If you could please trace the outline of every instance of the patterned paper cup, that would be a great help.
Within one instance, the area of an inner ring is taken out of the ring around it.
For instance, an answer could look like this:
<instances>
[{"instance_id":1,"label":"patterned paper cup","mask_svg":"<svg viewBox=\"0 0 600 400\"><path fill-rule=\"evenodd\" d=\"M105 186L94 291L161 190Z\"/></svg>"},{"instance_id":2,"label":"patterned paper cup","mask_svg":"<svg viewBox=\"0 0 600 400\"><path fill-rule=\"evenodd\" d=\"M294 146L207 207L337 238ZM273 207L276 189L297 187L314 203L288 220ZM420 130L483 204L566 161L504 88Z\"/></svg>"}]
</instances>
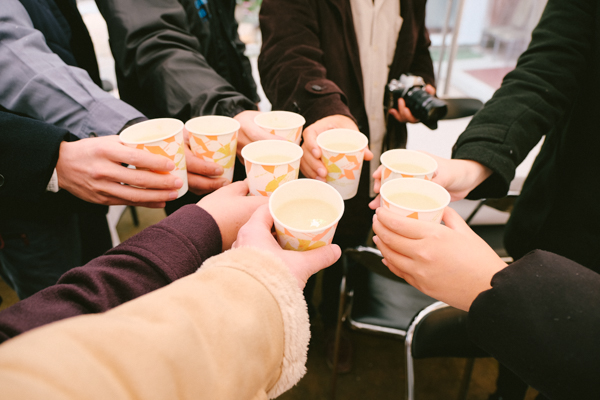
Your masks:
<instances>
[{"instance_id":1,"label":"patterned paper cup","mask_svg":"<svg viewBox=\"0 0 600 400\"><path fill-rule=\"evenodd\" d=\"M383 166L382 171L382 184L390 180L400 178L418 178L427 180L431 180L438 166L436 160L429 156L421 152L417 151L402 149L387 150L381 155L380 160Z\"/></svg>"},{"instance_id":2,"label":"patterned paper cup","mask_svg":"<svg viewBox=\"0 0 600 400\"><path fill-rule=\"evenodd\" d=\"M122 131L119 136L122 143L130 147L140 149L169 158L175 163L176 167L170 173L182 179L184 183L182 187L178 190L178 198L184 195L188 189L187 170L184 150L183 123L177 119L167 118L160 118L145 121L129 127Z\"/></svg>"},{"instance_id":3,"label":"patterned paper cup","mask_svg":"<svg viewBox=\"0 0 600 400\"><path fill-rule=\"evenodd\" d=\"M284 184L274 191L269 200L269 209L274 221L278 242L283 249L299 251L311 250L331 243L338 223L344 212L344 202L339 193L329 185L313 179L297 179Z\"/></svg>"},{"instance_id":4,"label":"patterned paper cup","mask_svg":"<svg viewBox=\"0 0 600 400\"><path fill-rule=\"evenodd\" d=\"M236 157L237 139L238 132L240 128L240 123L232 118L224 116L201 116L192 119L186 122L185 128L189 134L189 140L191 149L195 156L207 161L213 162L223 167L224 171L222 175L213 177L223 177L232 182Z\"/></svg>"},{"instance_id":5,"label":"patterned paper cup","mask_svg":"<svg viewBox=\"0 0 600 400\"><path fill-rule=\"evenodd\" d=\"M300 144L301 139L302 129L306 121L302 116L296 113L285 111L273 111L269 112L261 113L255 117L254 121L257 125L270 133L284 138L287 140L296 144Z\"/></svg>"},{"instance_id":6,"label":"patterned paper cup","mask_svg":"<svg viewBox=\"0 0 600 400\"><path fill-rule=\"evenodd\" d=\"M327 169L327 176L326 181L340 193L344 200L350 199L356 195L358 188L364 156L364 151L368 144L368 138L360 132L349 129L332 129L321 133L317 138L317 143L322 151L322 155L321 159Z\"/></svg>"},{"instance_id":7,"label":"patterned paper cup","mask_svg":"<svg viewBox=\"0 0 600 400\"><path fill-rule=\"evenodd\" d=\"M417 178L400 179L390 180L382 185L380 193L381 197L381 205L395 213L407 217L425 221L440 223L442 218L444 208L450 203L450 195L445 188L433 182Z\"/></svg>"},{"instance_id":8,"label":"patterned paper cup","mask_svg":"<svg viewBox=\"0 0 600 400\"><path fill-rule=\"evenodd\" d=\"M282 184L289 181L297 179L299 174L300 160L303 154L302 148L298 145L290 142L279 140L263 140L251 143L245 146L241 152L244 159L250 194L257 196L269 196Z\"/></svg>"}]
</instances>

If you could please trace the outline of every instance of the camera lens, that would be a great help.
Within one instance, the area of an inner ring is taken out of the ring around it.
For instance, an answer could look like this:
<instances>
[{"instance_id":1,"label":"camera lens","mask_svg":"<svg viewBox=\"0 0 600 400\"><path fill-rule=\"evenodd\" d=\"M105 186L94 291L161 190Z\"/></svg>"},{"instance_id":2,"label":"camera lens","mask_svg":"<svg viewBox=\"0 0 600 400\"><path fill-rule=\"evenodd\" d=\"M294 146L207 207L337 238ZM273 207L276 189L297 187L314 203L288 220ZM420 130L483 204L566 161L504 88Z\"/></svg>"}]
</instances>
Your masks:
<instances>
[{"instance_id":1,"label":"camera lens","mask_svg":"<svg viewBox=\"0 0 600 400\"><path fill-rule=\"evenodd\" d=\"M447 106L444 101L433 96L428 93L420 87L412 87L403 98L405 99L406 105L410 110L414 117L418 119L428 127L434 126L437 127L437 121L445 116L447 112Z\"/></svg>"}]
</instances>

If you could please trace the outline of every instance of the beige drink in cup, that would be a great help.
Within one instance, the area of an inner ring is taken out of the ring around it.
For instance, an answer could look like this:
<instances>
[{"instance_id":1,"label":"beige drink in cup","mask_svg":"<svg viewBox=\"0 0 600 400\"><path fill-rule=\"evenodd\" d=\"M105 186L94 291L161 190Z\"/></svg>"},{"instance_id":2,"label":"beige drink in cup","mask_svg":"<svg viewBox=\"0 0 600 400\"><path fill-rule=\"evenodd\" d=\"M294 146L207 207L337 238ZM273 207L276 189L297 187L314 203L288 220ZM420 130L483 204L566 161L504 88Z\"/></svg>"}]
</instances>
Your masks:
<instances>
[{"instance_id":1,"label":"beige drink in cup","mask_svg":"<svg viewBox=\"0 0 600 400\"><path fill-rule=\"evenodd\" d=\"M258 114L255 118L254 121L257 125L273 135L276 135L296 144L300 144L302 131L305 121L304 117L296 113L285 111L272 111Z\"/></svg>"},{"instance_id":2,"label":"beige drink in cup","mask_svg":"<svg viewBox=\"0 0 600 400\"><path fill-rule=\"evenodd\" d=\"M191 119L185 123L185 128L189 135L189 140L191 149L195 156L207 161L216 163L223 167L224 171L221 176L232 182L236 157L237 137L240 126L239 122L232 118L224 116L202 116Z\"/></svg>"},{"instance_id":3,"label":"beige drink in cup","mask_svg":"<svg viewBox=\"0 0 600 400\"><path fill-rule=\"evenodd\" d=\"M313 179L298 179L284 184L274 191L269 200L269 209L274 221L277 239L283 249L301 251L311 250L331 243L338 223L344 212L344 202L339 193L329 185Z\"/></svg>"},{"instance_id":4,"label":"beige drink in cup","mask_svg":"<svg viewBox=\"0 0 600 400\"><path fill-rule=\"evenodd\" d=\"M188 189L187 171L185 158L183 130L184 126L183 122L176 119L168 118L161 118L144 121L131 126L122 131L119 136L121 142L129 147L140 149L169 158L175 163L175 169L169 173L182 179L183 185L178 191L178 198L184 195Z\"/></svg>"},{"instance_id":5,"label":"beige drink in cup","mask_svg":"<svg viewBox=\"0 0 600 400\"><path fill-rule=\"evenodd\" d=\"M250 194L257 196L270 196L278 187L284 183L298 178L301 158L303 154L303 150L299 145L287 141L277 140L263 140L249 143L243 148L241 153L244 160Z\"/></svg>"},{"instance_id":6,"label":"beige drink in cup","mask_svg":"<svg viewBox=\"0 0 600 400\"><path fill-rule=\"evenodd\" d=\"M368 138L363 134L355 130L347 129L332 129L321 133L317 138L317 143L322 151L321 161L323 162L327 170L327 176L326 181L339 192L344 200L350 199L356 195L358 188L364 156L364 151L368 144Z\"/></svg>"},{"instance_id":7,"label":"beige drink in cup","mask_svg":"<svg viewBox=\"0 0 600 400\"><path fill-rule=\"evenodd\" d=\"M450 195L445 188L433 182L417 178L400 179L390 180L383 184L380 191L381 199L381 206L388 209L397 214L415 219L440 223L442 218L444 208L450 203Z\"/></svg>"},{"instance_id":8,"label":"beige drink in cup","mask_svg":"<svg viewBox=\"0 0 600 400\"><path fill-rule=\"evenodd\" d=\"M395 149L386 151L381 155L380 160L383 167L382 170L381 180L382 184L390 180L400 178L418 178L427 180L431 180L438 166L436 160L428 155L418 151L403 149Z\"/></svg>"}]
</instances>

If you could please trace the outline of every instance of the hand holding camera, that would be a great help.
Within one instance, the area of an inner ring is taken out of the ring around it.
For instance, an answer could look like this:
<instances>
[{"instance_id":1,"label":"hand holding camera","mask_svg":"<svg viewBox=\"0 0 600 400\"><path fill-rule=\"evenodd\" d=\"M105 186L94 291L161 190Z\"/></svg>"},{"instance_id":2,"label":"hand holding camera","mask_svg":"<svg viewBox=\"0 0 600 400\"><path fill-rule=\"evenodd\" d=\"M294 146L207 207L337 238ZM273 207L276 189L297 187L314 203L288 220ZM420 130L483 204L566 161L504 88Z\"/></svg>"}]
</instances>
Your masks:
<instances>
[{"instance_id":1,"label":"hand holding camera","mask_svg":"<svg viewBox=\"0 0 600 400\"><path fill-rule=\"evenodd\" d=\"M412 123L421 122L431 129L437 129L437 121L445 116L448 110L446 103L442 100L435 97L435 88L428 84L426 85L423 78L416 76L403 74L399 80L393 79L386 87L386 92L384 100L385 111L401 122L410 122Z\"/></svg>"}]
</instances>

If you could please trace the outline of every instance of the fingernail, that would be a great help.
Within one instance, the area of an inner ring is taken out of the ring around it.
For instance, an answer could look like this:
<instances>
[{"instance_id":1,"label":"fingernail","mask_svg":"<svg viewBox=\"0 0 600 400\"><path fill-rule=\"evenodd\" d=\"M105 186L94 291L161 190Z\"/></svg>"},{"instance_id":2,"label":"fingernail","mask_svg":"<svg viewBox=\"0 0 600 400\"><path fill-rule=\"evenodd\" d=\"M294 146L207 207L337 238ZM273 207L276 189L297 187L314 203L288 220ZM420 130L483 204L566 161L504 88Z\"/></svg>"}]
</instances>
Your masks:
<instances>
[{"instance_id":1,"label":"fingernail","mask_svg":"<svg viewBox=\"0 0 600 400\"><path fill-rule=\"evenodd\" d=\"M175 169L175 163L172 161L168 161L166 166L167 170L171 170Z\"/></svg>"},{"instance_id":2,"label":"fingernail","mask_svg":"<svg viewBox=\"0 0 600 400\"><path fill-rule=\"evenodd\" d=\"M326 182L325 178L321 177L322 176L318 176L314 179L321 181L322 182Z\"/></svg>"},{"instance_id":3,"label":"fingernail","mask_svg":"<svg viewBox=\"0 0 600 400\"><path fill-rule=\"evenodd\" d=\"M226 180L227 181L223 182L222 187L224 187L230 184L232 182L230 182Z\"/></svg>"},{"instance_id":4,"label":"fingernail","mask_svg":"<svg viewBox=\"0 0 600 400\"><path fill-rule=\"evenodd\" d=\"M380 240L379 239L376 235L372 237L373 242L376 243Z\"/></svg>"},{"instance_id":5,"label":"fingernail","mask_svg":"<svg viewBox=\"0 0 600 400\"><path fill-rule=\"evenodd\" d=\"M178 192L176 191L172 191L174 192L170 192L169 197L170 200L173 200L177 198L178 196Z\"/></svg>"},{"instance_id":6,"label":"fingernail","mask_svg":"<svg viewBox=\"0 0 600 400\"><path fill-rule=\"evenodd\" d=\"M179 178L178 177L174 183L175 187L180 188L183 186L183 180Z\"/></svg>"},{"instance_id":7,"label":"fingernail","mask_svg":"<svg viewBox=\"0 0 600 400\"><path fill-rule=\"evenodd\" d=\"M375 215L374 213L372 220L374 223L376 221L377 217L376 213Z\"/></svg>"},{"instance_id":8,"label":"fingernail","mask_svg":"<svg viewBox=\"0 0 600 400\"><path fill-rule=\"evenodd\" d=\"M312 155L316 158L320 158L320 155L317 149L315 148L313 148L311 152L312 152Z\"/></svg>"},{"instance_id":9,"label":"fingernail","mask_svg":"<svg viewBox=\"0 0 600 400\"><path fill-rule=\"evenodd\" d=\"M318 168L318 171L317 172L319 176L325 177L327 175L327 171L323 168Z\"/></svg>"},{"instance_id":10,"label":"fingernail","mask_svg":"<svg viewBox=\"0 0 600 400\"><path fill-rule=\"evenodd\" d=\"M224 171L222 167L218 167L218 166L214 168L214 175L219 175L223 174Z\"/></svg>"}]
</instances>

